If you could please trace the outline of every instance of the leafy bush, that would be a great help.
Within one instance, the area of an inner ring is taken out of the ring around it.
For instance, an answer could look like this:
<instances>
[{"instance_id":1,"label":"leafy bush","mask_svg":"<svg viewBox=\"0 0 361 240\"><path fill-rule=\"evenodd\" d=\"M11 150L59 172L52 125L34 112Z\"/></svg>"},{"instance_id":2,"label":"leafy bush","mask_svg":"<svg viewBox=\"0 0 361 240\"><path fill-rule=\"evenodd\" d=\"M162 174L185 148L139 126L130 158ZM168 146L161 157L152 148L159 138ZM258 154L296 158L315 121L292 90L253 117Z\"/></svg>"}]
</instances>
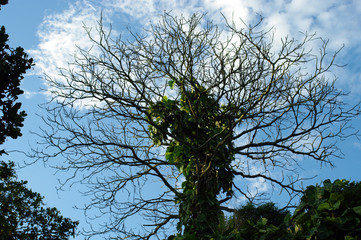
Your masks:
<instances>
[{"instance_id":1,"label":"leafy bush","mask_svg":"<svg viewBox=\"0 0 361 240\"><path fill-rule=\"evenodd\" d=\"M352 182L345 180L336 180L332 182L329 180L324 180L323 186L317 185L312 185L307 187L301 199L300 203L293 214L286 210L281 210L276 207L274 203L267 203L256 207L250 202L238 210L229 218L223 218L220 222L220 236L214 239L247 240L337 240L341 239L348 240L354 240L361 239L361 183Z\"/></svg>"},{"instance_id":2,"label":"leafy bush","mask_svg":"<svg viewBox=\"0 0 361 240\"><path fill-rule=\"evenodd\" d=\"M322 186L309 186L305 191L300 203L291 219L292 231L295 239L326 239L330 240L335 239L345 239L349 240L356 239L361 239L361 184L344 180L335 180L333 183L329 180L325 180Z\"/></svg>"},{"instance_id":3,"label":"leafy bush","mask_svg":"<svg viewBox=\"0 0 361 240\"><path fill-rule=\"evenodd\" d=\"M288 239L287 236L288 227L285 223L284 220L286 216L289 216L289 211L280 209L277 208L274 203L270 202L259 206L249 203L237 210L231 217L223 219L220 224L220 229L224 237L219 239L249 240L278 239Z\"/></svg>"}]
</instances>

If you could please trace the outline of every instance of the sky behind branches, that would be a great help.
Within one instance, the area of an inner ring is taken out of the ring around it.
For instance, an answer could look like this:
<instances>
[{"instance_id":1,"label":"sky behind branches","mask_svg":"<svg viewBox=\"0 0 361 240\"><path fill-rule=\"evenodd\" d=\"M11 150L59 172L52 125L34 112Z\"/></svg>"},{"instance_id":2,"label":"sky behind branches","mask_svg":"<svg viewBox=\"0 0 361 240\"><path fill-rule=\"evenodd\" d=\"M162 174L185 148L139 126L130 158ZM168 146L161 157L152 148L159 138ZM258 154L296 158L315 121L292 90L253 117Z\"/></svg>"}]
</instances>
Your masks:
<instances>
[{"instance_id":1,"label":"sky behind branches","mask_svg":"<svg viewBox=\"0 0 361 240\"><path fill-rule=\"evenodd\" d=\"M48 97L40 88L46 88L43 79L44 73L52 77L58 77L58 67L67 67L77 50L77 46L86 49L91 48L91 44L87 36L85 27L94 32L101 15L106 26L112 26L114 36L120 35L127 37L128 28L135 32L140 32L150 24L158 21L161 14L165 11L171 11L171 14L189 16L196 12L207 13L207 17L217 23L223 22L223 16L228 19L232 19L239 24L255 24L261 15L264 19L262 24L266 30L272 28L276 44L279 39L288 35L299 39L305 33L316 33L318 37L329 39L329 50L330 54L343 48L337 59L337 63L346 67L334 69L333 73L337 75L338 80L336 86L351 93L345 100L351 104L361 101L361 2L356 0L317 0L255 0L251 1L243 0L236 1L230 0L177 1L173 0L90 0L86 1L66 0L10 0L8 5L2 7L0 14L0 25L5 25L7 32L10 36L10 46L14 47L21 46L34 58L36 67L25 76L22 86L25 92L21 99L23 103L23 108L28 114L23 131L24 136L16 140L8 140L4 147L11 153L6 158L21 164L29 161L26 156L18 151L29 151L29 145L35 146L36 137L29 132L36 131L41 125L40 119L36 114L43 115L38 105L46 102ZM45 202L60 209L63 214L77 220L84 221L83 213L72 208L75 204L80 205L86 201L78 191L84 190L80 186L67 187L64 192L58 192L54 189L58 185L57 178L64 180L61 174L55 175L53 170L40 163L18 170L19 177L29 181L29 186L46 197ZM361 150L361 142L356 138L351 138L338 144L344 153L344 159L335 159L335 168L322 168L318 165L312 164L301 173L305 176L320 175L306 184L318 182L328 178L332 179L343 178L360 181L361 160L358 154ZM356 119L354 125L356 129L361 130L360 119ZM254 186L265 187L257 181Z\"/></svg>"}]
</instances>

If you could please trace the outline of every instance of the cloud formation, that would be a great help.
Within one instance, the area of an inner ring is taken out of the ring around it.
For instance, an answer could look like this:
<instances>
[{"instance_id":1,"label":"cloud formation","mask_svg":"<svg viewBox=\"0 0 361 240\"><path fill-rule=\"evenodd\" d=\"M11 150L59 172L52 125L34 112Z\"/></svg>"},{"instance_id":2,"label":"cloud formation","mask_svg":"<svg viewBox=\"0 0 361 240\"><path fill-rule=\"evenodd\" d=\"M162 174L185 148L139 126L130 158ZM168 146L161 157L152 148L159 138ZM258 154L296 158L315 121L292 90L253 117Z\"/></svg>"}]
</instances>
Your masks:
<instances>
[{"instance_id":1,"label":"cloud formation","mask_svg":"<svg viewBox=\"0 0 361 240\"><path fill-rule=\"evenodd\" d=\"M91 47L91 43L84 29L84 25L92 26L96 25L100 15L99 9L94 8L90 3L77 1L75 4L70 4L68 9L60 13L45 17L44 21L40 26L38 31L39 43L37 48L28 52L36 59L36 70L51 77L56 77L59 71L58 68L67 68L68 63L72 62L78 46L82 48L86 49Z\"/></svg>"}]
</instances>

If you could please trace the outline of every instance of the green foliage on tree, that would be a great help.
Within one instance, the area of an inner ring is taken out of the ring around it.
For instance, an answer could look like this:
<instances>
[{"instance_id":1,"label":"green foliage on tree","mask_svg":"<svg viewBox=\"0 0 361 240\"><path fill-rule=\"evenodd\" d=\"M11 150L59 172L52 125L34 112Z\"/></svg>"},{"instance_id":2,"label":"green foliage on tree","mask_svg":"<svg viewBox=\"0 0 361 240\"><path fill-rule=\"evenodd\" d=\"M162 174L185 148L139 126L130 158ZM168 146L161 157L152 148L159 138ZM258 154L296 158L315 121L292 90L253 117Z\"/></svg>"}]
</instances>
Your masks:
<instances>
[{"instance_id":1,"label":"green foliage on tree","mask_svg":"<svg viewBox=\"0 0 361 240\"><path fill-rule=\"evenodd\" d=\"M26 115L25 111L20 111L21 103L17 102L18 98L23 92L20 88L20 83L23 78L23 74L33 65L33 59L28 57L23 48L19 47L15 49L11 48L8 44L9 36L6 32L4 26L1 26L0 31L0 111L0 145L4 143L6 137L16 138L22 135L20 129L23 125L23 122ZM1 5L6 5L9 0L0 0L0 11L1 9ZM0 154L4 154L4 150L0 150Z\"/></svg>"},{"instance_id":2,"label":"green foliage on tree","mask_svg":"<svg viewBox=\"0 0 361 240\"><path fill-rule=\"evenodd\" d=\"M6 137L8 136L15 139L21 135L20 127L23 127L23 122L26 115L25 111L20 111L21 103L17 101L19 95L24 92L20 89L20 83L26 71L31 68L33 61L24 51L23 48L19 47L15 49L10 48L7 42L9 37L6 33L3 25L0 30L0 111L0 144L4 143Z\"/></svg>"},{"instance_id":3,"label":"green foliage on tree","mask_svg":"<svg viewBox=\"0 0 361 240\"><path fill-rule=\"evenodd\" d=\"M267 218L269 224L276 226L283 225L284 219L289 212L288 210L281 210L276 207L274 203L269 202L256 206L252 203L248 203L241 208L236 210L236 211L231 219L229 219L234 225L235 229L239 229L244 223L250 221L255 223L263 218Z\"/></svg>"},{"instance_id":4,"label":"green foliage on tree","mask_svg":"<svg viewBox=\"0 0 361 240\"><path fill-rule=\"evenodd\" d=\"M168 145L165 156L168 162L175 165L186 179L182 184L183 192L176 197L176 201L179 205L179 218L178 229L180 233L184 227L183 238L188 239L191 235L198 239L208 239L217 231L218 221L221 211L217 197L221 192L230 197L232 193L233 174L230 165L234 159L234 148L231 139L230 129L236 117L227 115L228 107L222 107L206 89L198 84L195 79L191 80L187 91L183 88L186 84L184 79L180 78L169 82L172 89L177 89L181 95L180 100L169 100L166 96L160 101L150 106L148 116L153 124L149 126L152 139L156 145ZM170 141L167 135L160 129L169 129L169 133L176 137Z\"/></svg>"},{"instance_id":5,"label":"green foliage on tree","mask_svg":"<svg viewBox=\"0 0 361 240\"><path fill-rule=\"evenodd\" d=\"M285 231L284 222L285 217L290 213L286 210L281 210L276 207L273 203L270 202L257 206L251 203L246 204L241 208L236 210L232 217L227 220L227 224L229 225L228 229L234 229L234 231L238 232L240 236L245 239L261 239L262 237L266 237L266 239L276 239L280 236L275 233L279 234L279 228L283 227L284 232ZM260 231L262 228L263 232ZM269 229L268 231L263 231ZM273 230L274 232L270 231Z\"/></svg>"},{"instance_id":6,"label":"green foliage on tree","mask_svg":"<svg viewBox=\"0 0 361 240\"><path fill-rule=\"evenodd\" d=\"M274 240L289 239L289 235L288 226L285 221L285 217L289 217L290 212L286 210L282 210L277 208L274 203L270 202L256 206L252 203L248 203L235 211L230 217L221 217L220 227L221 239L244 240Z\"/></svg>"},{"instance_id":7,"label":"green foliage on tree","mask_svg":"<svg viewBox=\"0 0 361 240\"><path fill-rule=\"evenodd\" d=\"M64 218L56 208L50 208L44 207L43 197L39 194L30 190L26 187L27 181L18 181L13 168L15 164L11 163L0 162L0 239L15 240L27 240L32 239L37 240L53 240L68 239L75 234L75 229L78 224L76 221L72 221L68 218Z\"/></svg>"}]
</instances>

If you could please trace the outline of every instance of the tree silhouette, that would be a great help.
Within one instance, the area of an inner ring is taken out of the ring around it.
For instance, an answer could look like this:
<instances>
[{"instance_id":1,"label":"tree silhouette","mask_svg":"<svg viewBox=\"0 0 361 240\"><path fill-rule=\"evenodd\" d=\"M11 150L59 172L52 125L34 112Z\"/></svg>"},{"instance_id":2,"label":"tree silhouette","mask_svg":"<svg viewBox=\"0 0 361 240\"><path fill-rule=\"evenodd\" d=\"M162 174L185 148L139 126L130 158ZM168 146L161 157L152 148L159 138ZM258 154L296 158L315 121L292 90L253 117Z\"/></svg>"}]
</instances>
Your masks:
<instances>
[{"instance_id":1,"label":"tree silhouette","mask_svg":"<svg viewBox=\"0 0 361 240\"><path fill-rule=\"evenodd\" d=\"M16 240L37 239L44 239L53 240L68 239L75 234L75 228L79 223L63 217L56 208L44 208L43 198L37 193L30 190L26 187L27 181L18 181L15 174L13 163L6 163L2 161L0 167L0 235L0 239Z\"/></svg>"},{"instance_id":2,"label":"tree silhouette","mask_svg":"<svg viewBox=\"0 0 361 240\"><path fill-rule=\"evenodd\" d=\"M6 33L3 25L0 30L0 105L1 109L0 122L0 144L4 143L6 137L9 136L15 139L21 135L20 129L23 125L24 118L26 115L25 111L20 111L21 103L17 101L19 95L24 92L20 89L20 83L23 78L23 74L29 69L31 68L33 60L24 52L23 48L19 47L15 49L10 48L7 42L9 37Z\"/></svg>"}]
</instances>

